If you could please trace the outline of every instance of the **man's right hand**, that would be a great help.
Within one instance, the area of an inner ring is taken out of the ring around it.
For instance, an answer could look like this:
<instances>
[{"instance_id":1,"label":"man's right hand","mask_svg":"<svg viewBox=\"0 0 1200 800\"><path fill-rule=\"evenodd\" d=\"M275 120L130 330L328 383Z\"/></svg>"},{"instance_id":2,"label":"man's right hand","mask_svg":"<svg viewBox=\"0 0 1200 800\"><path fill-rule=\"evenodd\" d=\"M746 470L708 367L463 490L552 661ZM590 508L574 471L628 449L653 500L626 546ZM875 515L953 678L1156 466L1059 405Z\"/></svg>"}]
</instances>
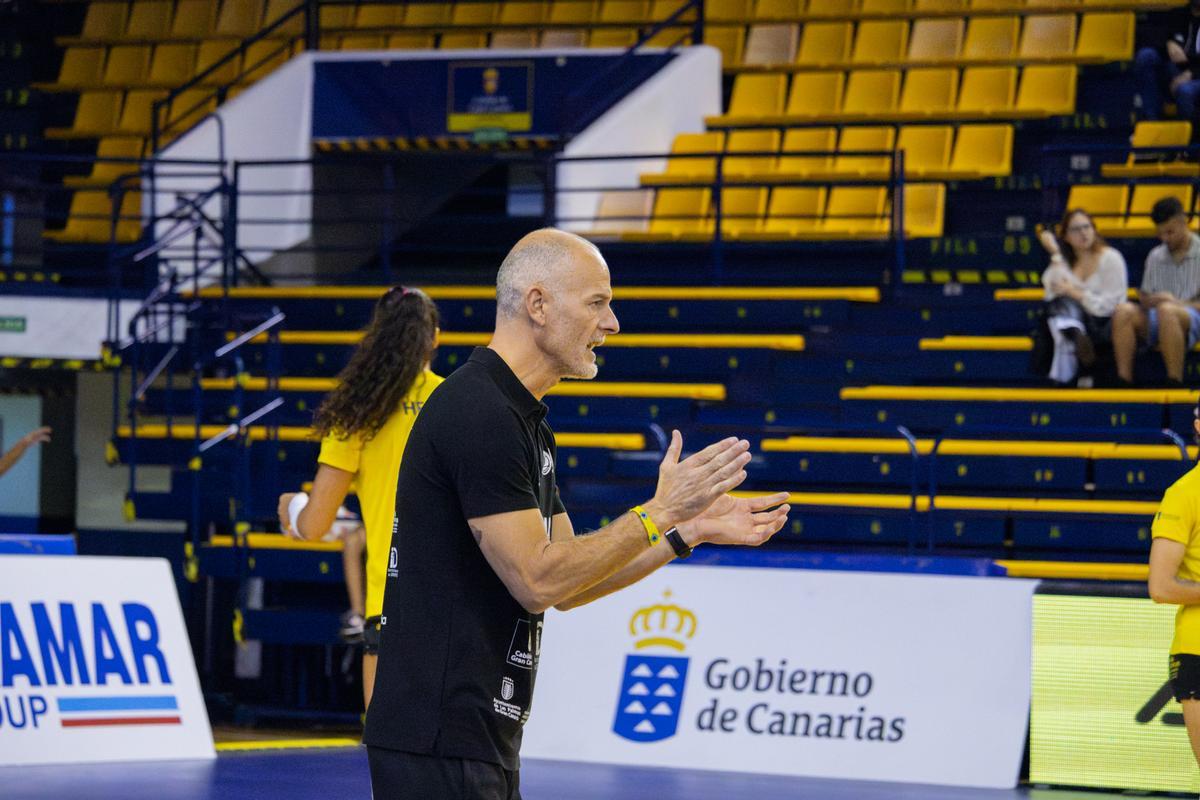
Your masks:
<instances>
[{"instance_id":1,"label":"man's right hand","mask_svg":"<svg viewBox=\"0 0 1200 800\"><path fill-rule=\"evenodd\" d=\"M1192 74L1190 70L1184 70L1170 82L1170 90L1172 95L1176 94L1180 86L1193 80Z\"/></svg>"},{"instance_id":2,"label":"man's right hand","mask_svg":"<svg viewBox=\"0 0 1200 800\"><path fill-rule=\"evenodd\" d=\"M658 485L653 499L647 505L647 510L660 528L665 529L680 522L692 519L705 511L718 499L741 484L747 478L744 469L751 459L748 441L733 436L713 444L681 461L682 437L678 430L674 430L664 458L660 465Z\"/></svg>"}]
</instances>

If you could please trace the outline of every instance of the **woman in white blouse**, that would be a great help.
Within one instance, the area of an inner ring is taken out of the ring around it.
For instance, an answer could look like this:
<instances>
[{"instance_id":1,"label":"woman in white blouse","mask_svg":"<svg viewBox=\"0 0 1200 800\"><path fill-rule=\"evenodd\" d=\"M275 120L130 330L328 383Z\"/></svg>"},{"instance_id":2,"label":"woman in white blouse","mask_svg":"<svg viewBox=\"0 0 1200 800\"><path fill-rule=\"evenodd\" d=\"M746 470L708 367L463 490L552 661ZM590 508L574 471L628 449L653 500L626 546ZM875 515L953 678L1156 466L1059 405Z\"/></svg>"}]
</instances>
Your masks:
<instances>
[{"instance_id":1,"label":"woman in white blouse","mask_svg":"<svg viewBox=\"0 0 1200 800\"><path fill-rule=\"evenodd\" d=\"M1073 382L1081 369L1089 370L1095 362L1097 345L1111 345L1111 317L1116 307L1126 298L1128 282L1125 259L1099 235L1089 214L1084 209L1072 209L1065 214L1056 236L1046 229L1040 233L1040 240L1050 255L1050 263L1043 275L1046 305L1046 323L1054 344L1054 353L1048 376L1057 383Z\"/></svg>"}]
</instances>

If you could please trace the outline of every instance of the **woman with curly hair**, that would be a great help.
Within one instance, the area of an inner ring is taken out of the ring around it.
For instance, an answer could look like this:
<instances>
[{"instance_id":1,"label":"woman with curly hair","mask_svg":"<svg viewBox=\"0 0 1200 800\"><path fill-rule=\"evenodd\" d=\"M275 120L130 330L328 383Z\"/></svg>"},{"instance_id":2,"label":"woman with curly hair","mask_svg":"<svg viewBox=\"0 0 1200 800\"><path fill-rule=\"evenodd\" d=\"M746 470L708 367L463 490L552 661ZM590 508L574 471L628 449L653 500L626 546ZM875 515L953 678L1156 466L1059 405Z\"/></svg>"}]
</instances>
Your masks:
<instances>
[{"instance_id":1,"label":"woman with curly hair","mask_svg":"<svg viewBox=\"0 0 1200 800\"><path fill-rule=\"evenodd\" d=\"M340 506L355 481L366 530L365 600L360 537L346 538L344 564L352 611L342 633L352 633L356 622L364 640L363 681L365 705L369 705L373 687L378 643L378 621L381 611L395 507L396 481L403 452L418 412L442 379L428 370L436 345L439 316L433 301L421 290L396 286L381 296L363 339L315 415L314 429L322 438L318 469L310 493L285 493L279 498L278 511L282 532L309 541L340 536L348 525L338 522Z\"/></svg>"}]
</instances>

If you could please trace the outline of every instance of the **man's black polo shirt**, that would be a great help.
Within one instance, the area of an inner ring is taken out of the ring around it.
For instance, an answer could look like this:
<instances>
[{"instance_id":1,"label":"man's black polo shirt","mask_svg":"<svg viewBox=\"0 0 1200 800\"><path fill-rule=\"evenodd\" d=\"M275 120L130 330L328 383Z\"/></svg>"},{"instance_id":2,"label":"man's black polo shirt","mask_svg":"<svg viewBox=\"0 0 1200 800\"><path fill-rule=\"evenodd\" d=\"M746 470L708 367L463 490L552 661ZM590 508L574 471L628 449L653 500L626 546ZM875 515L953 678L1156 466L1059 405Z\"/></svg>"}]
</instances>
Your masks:
<instances>
[{"instance_id":1,"label":"man's black polo shirt","mask_svg":"<svg viewBox=\"0 0 1200 800\"><path fill-rule=\"evenodd\" d=\"M398 478L396 516L383 609L383 623L376 681L363 737L366 745L422 754L482 760L517 770L522 727L529 715L540 646L542 615L527 613L511 595L484 558L466 520L530 508L539 508L549 534L553 515L564 511L555 484L555 439L545 420L546 407L534 398L495 351L478 347L467 362L432 393L412 429Z\"/></svg>"}]
</instances>

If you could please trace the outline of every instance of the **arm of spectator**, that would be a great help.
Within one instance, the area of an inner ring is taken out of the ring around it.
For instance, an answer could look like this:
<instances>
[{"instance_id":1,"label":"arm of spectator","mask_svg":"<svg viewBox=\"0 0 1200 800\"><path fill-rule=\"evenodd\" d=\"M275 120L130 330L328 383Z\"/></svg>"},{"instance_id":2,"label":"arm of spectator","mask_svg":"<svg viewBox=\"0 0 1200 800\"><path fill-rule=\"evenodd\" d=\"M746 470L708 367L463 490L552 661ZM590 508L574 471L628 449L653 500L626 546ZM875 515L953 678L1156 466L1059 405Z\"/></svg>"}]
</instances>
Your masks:
<instances>
[{"instance_id":1,"label":"arm of spectator","mask_svg":"<svg viewBox=\"0 0 1200 800\"><path fill-rule=\"evenodd\" d=\"M1176 302L1177 299L1169 292L1157 292L1147 293L1143 291L1139 296L1139 301L1144 308L1151 309L1168 302Z\"/></svg>"},{"instance_id":2,"label":"arm of spectator","mask_svg":"<svg viewBox=\"0 0 1200 800\"><path fill-rule=\"evenodd\" d=\"M52 429L48 427L41 427L25 435L8 451L0 457L0 475L4 474L19 461L31 446L50 441Z\"/></svg>"},{"instance_id":3,"label":"arm of spectator","mask_svg":"<svg viewBox=\"0 0 1200 800\"><path fill-rule=\"evenodd\" d=\"M1102 253L1097 270L1097 279L1092 286L1084 288L1080 293L1079 301L1088 314L1098 317L1110 317L1118 305L1126 299L1128 287L1127 268L1123 257L1120 252L1112 248L1108 248Z\"/></svg>"}]
</instances>

